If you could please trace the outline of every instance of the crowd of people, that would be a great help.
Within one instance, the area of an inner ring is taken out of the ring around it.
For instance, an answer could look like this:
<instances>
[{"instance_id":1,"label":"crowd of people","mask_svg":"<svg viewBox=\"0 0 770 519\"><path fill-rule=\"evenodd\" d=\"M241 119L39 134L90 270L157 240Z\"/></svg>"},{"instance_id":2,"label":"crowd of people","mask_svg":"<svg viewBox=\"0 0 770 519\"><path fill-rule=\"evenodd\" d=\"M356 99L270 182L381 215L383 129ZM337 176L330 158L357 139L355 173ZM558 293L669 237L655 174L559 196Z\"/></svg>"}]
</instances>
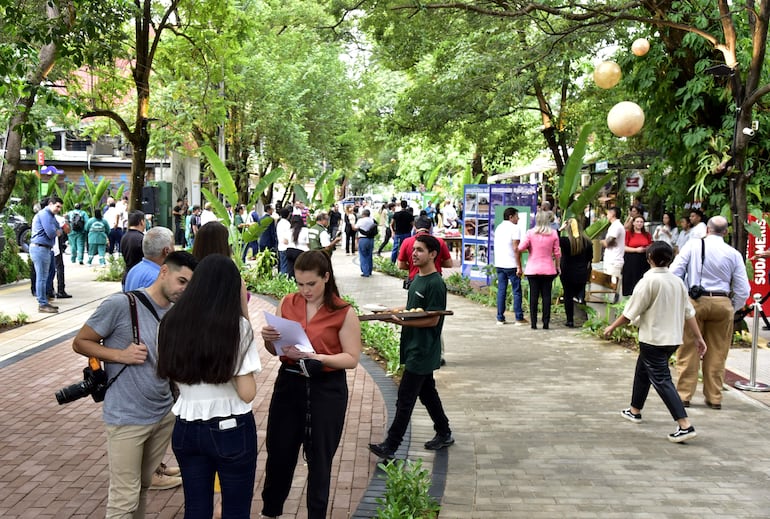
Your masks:
<instances>
[{"instance_id":1,"label":"crowd of people","mask_svg":"<svg viewBox=\"0 0 770 519\"><path fill-rule=\"evenodd\" d=\"M119 251L126 263L122 293L107 297L74 338L73 350L104 363L110 383L104 402L110 484L106 517L142 516L148 488L184 487L186 517L250 517L256 471L257 433L251 404L257 394L255 378L262 368L248 310L249 293L233 261L228 227L206 215L212 207L188 207L182 198L174 209L176 233L163 227L150 228L142 211L120 211L113 200L90 216L78 206L62 217L62 199L51 197L33 219L30 255L36 275L31 285L42 313L58 311L49 301L57 256L65 257L58 243L69 237L72 263L90 261ZM262 518L281 516L301 450L308 466L307 517L325 518L329 499L331 464L341 439L348 397L345 370L356 368L362 348L360 327L354 308L340 297L330 259L344 238L347 255L358 252L362 277L372 276L375 237L379 226L368 207L331 207L310 217L310 211L298 201L277 211L267 205L262 214L239 206L232 209L234 227L242 232L252 224L268 219L260 238L243 244L242 259L268 249L278 255L278 270L295 280L298 290L277 303L276 317L299 323L313 349L283 343L279 325L266 324L259 332L266 350L281 359L268 414ZM697 208L675 226L675 215L667 212L651 234L640 206L632 206L625 224L618 206L607 209L609 226L602 241L604 270L617 287L617 298L629 297L623 312L605 330L606 335L635 319L639 324L639 349L630 406L620 412L623 418L638 424L650 387L656 388L678 426L668 440L681 443L697 436L687 414L702 365L704 401L710 409L721 409L721 391L734 311L743 306L749 291L745 266L739 253L724 241L729 226L721 215L709 219ZM535 211L533 228L522 233L517 208L507 207L494 231L494 263L497 273L497 324L503 326L511 287L515 323L550 329L553 280L560 276L567 327L575 327L575 303L583 303L593 259L593 245L575 216L560 222L546 202ZM447 243L431 234L438 216L442 225L458 225L459 215L450 204L438 212L430 204L416 216L407 202L386 204L378 221L385 229L383 244L393 238L391 260L408 273L405 310L445 310L447 293L440 271L453 265ZM400 349L405 371L399 387L395 415L383 442L368 445L372 453L385 460L395 457L418 398L427 408L437 434L424 447L442 450L455 442L433 375L442 364L442 315L404 321L395 317L390 321L402 327ZM523 316L521 280L525 275L529 286L529 321ZM170 443L180 469L160 463ZM667 362L676 353L679 378L674 385ZM63 273L56 297L65 297ZM192 253L174 249L191 245Z\"/></svg>"}]
</instances>

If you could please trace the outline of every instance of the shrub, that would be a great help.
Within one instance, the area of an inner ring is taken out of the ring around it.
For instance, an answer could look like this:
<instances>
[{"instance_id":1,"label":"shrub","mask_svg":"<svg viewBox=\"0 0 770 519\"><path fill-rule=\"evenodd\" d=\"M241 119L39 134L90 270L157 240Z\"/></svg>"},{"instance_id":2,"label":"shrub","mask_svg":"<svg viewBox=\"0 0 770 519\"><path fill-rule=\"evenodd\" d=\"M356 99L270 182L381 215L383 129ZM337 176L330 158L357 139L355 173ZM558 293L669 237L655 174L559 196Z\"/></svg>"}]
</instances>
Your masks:
<instances>
[{"instance_id":1,"label":"shrub","mask_svg":"<svg viewBox=\"0 0 770 519\"><path fill-rule=\"evenodd\" d=\"M112 282L117 281L122 281L123 275L125 271L125 262L122 255L115 256L111 254L106 255L107 262L106 266L100 268L96 277L96 281L108 281Z\"/></svg>"},{"instance_id":2,"label":"shrub","mask_svg":"<svg viewBox=\"0 0 770 519\"><path fill-rule=\"evenodd\" d=\"M422 460L413 461L397 460L387 464L380 463L379 467L385 472L386 482L386 490L383 498L378 498L377 519L431 519L437 517L440 508L436 500L429 495L430 483L430 477L428 471L421 466Z\"/></svg>"},{"instance_id":3,"label":"shrub","mask_svg":"<svg viewBox=\"0 0 770 519\"><path fill-rule=\"evenodd\" d=\"M19 280L29 278L30 274L30 269L29 262L24 260L19 254L19 249L18 244L15 239L15 234L12 227L8 225L3 225L3 234L6 238L4 247L0 253L0 284L12 283Z\"/></svg>"}]
</instances>

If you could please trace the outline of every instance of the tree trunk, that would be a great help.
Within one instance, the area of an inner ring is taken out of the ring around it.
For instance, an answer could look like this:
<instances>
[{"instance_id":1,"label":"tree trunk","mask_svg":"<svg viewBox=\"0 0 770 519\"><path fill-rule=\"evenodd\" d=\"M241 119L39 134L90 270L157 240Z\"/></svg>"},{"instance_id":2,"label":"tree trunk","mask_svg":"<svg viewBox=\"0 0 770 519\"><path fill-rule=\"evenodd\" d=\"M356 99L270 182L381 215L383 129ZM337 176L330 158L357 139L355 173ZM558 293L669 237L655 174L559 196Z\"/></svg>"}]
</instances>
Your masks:
<instances>
[{"instance_id":1,"label":"tree trunk","mask_svg":"<svg viewBox=\"0 0 770 519\"><path fill-rule=\"evenodd\" d=\"M18 128L27 122L41 82L47 78L55 63L58 46L58 42L51 42L42 47L39 54L39 61L36 67L28 73L26 79L28 94L17 100L13 108L8 127L8 131L5 146L5 156L0 173L0 209L4 208L10 197L16 181L16 176L20 163L20 153L23 136ZM61 15L58 7L52 2L48 2L46 11L49 20L57 18ZM72 17L66 13L62 18L62 22L67 28L71 27ZM65 12L70 13L74 11L68 1L65 7Z\"/></svg>"}]
</instances>

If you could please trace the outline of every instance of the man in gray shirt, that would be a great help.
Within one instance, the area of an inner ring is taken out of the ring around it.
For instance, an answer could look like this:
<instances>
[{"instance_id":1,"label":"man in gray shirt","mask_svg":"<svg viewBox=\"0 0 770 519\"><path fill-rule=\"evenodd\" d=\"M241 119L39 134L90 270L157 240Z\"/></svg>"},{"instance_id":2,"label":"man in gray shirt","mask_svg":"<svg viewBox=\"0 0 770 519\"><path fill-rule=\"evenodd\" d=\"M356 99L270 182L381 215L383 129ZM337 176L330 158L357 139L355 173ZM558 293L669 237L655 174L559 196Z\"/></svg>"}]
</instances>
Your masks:
<instances>
[{"instance_id":1,"label":"man in gray shirt","mask_svg":"<svg viewBox=\"0 0 770 519\"><path fill-rule=\"evenodd\" d=\"M110 483L106 518L143 518L147 492L154 472L161 462L169 444L175 419L171 411L173 400L168 381L156 376L158 321L183 292L192 275L197 262L190 253L179 251L168 255L156 281L136 297L137 320L140 340L135 343L129 301L124 293L113 294L103 301L78 333L73 342L73 349L84 356L96 358L104 362L108 378L115 381L106 392L103 408L103 419L106 425ZM146 296L146 305L142 300L142 295Z\"/></svg>"}]
</instances>

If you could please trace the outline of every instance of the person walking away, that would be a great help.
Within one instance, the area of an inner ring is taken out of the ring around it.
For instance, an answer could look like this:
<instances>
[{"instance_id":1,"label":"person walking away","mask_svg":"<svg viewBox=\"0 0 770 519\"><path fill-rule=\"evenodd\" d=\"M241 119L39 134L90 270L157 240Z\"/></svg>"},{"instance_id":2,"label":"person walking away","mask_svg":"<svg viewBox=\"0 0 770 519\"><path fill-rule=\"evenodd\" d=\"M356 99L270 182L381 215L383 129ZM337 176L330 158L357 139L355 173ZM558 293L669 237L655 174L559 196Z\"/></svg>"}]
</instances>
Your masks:
<instances>
[{"instance_id":1,"label":"person walking away","mask_svg":"<svg viewBox=\"0 0 770 519\"><path fill-rule=\"evenodd\" d=\"M527 320L523 317L521 279L523 272L521 265L521 255L518 249L521 238L518 222L519 218L517 208L509 207L504 210L503 219L494 230L494 263L497 273L497 325L505 324L505 312L507 304L507 289L510 282L512 291L515 320L515 324L526 324Z\"/></svg>"},{"instance_id":2,"label":"person walking away","mask_svg":"<svg viewBox=\"0 0 770 519\"><path fill-rule=\"evenodd\" d=\"M108 233L107 252L112 255L119 247L120 241L122 237L122 230L120 226L122 215L116 203L114 201L109 204L107 211L106 211L103 216L109 227Z\"/></svg>"},{"instance_id":3,"label":"person walking away","mask_svg":"<svg viewBox=\"0 0 770 519\"><path fill-rule=\"evenodd\" d=\"M125 280L128 273L133 267L141 261L144 256L142 249L142 242L144 238L146 225L144 212L140 211L131 211L128 216L128 229L121 239L120 250L122 256L124 260L125 268L122 280L122 284L125 288Z\"/></svg>"},{"instance_id":4,"label":"person walking away","mask_svg":"<svg viewBox=\"0 0 770 519\"><path fill-rule=\"evenodd\" d=\"M638 216L633 219L631 229L626 231L624 253L624 262L622 272L622 283L623 287L622 292L622 296L630 296L635 286L649 268L649 265L646 259L646 249L652 242L652 237L644 228L645 221L642 216Z\"/></svg>"},{"instance_id":5,"label":"person walking away","mask_svg":"<svg viewBox=\"0 0 770 519\"><path fill-rule=\"evenodd\" d=\"M401 200L400 205L401 209L393 214L391 221L391 227L393 235L393 245L391 253L391 263L395 264L402 241L411 236L414 226L414 214L409 209L407 200Z\"/></svg>"},{"instance_id":6,"label":"person walking away","mask_svg":"<svg viewBox=\"0 0 770 519\"><path fill-rule=\"evenodd\" d=\"M58 307L49 303L47 286L53 260L52 250L55 239L63 234L62 230L54 215L61 213L62 201L59 197L53 196L48 199L46 206L36 213L32 221L29 256L34 268L36 277L35 290L35 296L38 302L38 311L44 313L58 313Z\"/></svg>"},{"instance_id":7,"label":"person walking away","mask_svg":"<svg viewBox=\"0 0 770 519\"><path fill-rule=\"evenodd\" d=\"M360 326L355 310L339 296L329 256L320 251L309 251L301 254L294 263L298 291L283 298L276 308L276 315L300 323L313 347L313 352L301 351L295 346L277 347L281 334L272 326L263 326L261 333L267 352L280 357L281 365L275 383L269 409L266 443L267 458L265 470L262 517L275 518L283 514L283 506L291 489L299 452L302 446L308 469L307 496L307 518L312 519L325 519L328 505L332 461L342 435L348 398L345 370L356 368L362 348Z\"/></svg>"},{"instance_id":8,"label":"person walking away","mask_svg":"<svg viewBox=\"0 0 770 519\"><path fill-rule=\"evenodd\" d=\"M385 233L384 238L377 252L377 255L380 256L385 247L388 243L393 235L391 226L395 208L395 203L388 203L387 206L383 206L384 215L384 219Z\"/></svg>"},{"instance_id":9,"label":"person walking away","mask_svg":"<svg viewBox=\"0 0 770 519\"><path fill-rule=\"evenodd\" d=\"M99 262L101 266L106 264L105 256L110 232L109 224L102 216L100 209L95 209L93 217L89 218L85 227L88 238L88 256L89 254L88 264L91 265L94 258L99 254Z\"/></svg>"},{"instance_id":10,"label":"person walking away","mask_svg":"<svg viewBox=\"0 0 770 519\"><path fill-rule=\"evenodd\" d=\"M67 218L70 224L70 231L68 238L71 254L71 262L83 265L83 258L85 250L86 236L85 225L88 219L88 215L81 207L81 203L76 203L73 210L67 213Z\"/></svg>"},{"instance_id":11,"label":"person walking away","mask_svg":"<svg viewBox=\"0 0 770 519\"><path fill-rule=\"evenodd\" d=\"M590 275L593 252L591 241L583 230L576 218L570 218L561 226L564 233L559 239L561 253L561 273L560 277L563 289L563 295L566 318L566 327L574 328L574 310L575 302L584 302L585 294L585 287Z\"/></svg>"},{"instance_id":12,"label":"person walking away","mask_svg":"<svg viewBox=\"0 0 770 519\"><path fill-rule=\"evenodd\" d=\"M669 441L679 443L696 438L696 433L687 416L685 409L672 381L669 365L669 360L681 343L685 327L693 335L698 356L703 357L707 348L698 328L694 309L687 296L687 290L681 279L672 274L667 268L673 257L673 250L669 244L659 241L651 245L645 253L651 267L636 286L621 315L603 331L605 336L609 338L615 329L639 318L639 352L634 377L630 408L621 410L621 416L634 423L642 423L642 412L651 385L656 391L677 423L677 430L668 436Z\"/></svg>"},{"instance_id":13,"label":"person walking away","mask_svg":"<svg viewBox=\"0 0 770 519\"><path fill-rule=\"evenodd\" d=\"M359 260L362 277L370 277L373 271L373 259L374 239L378 231L376 222L371 218L369 209L363 209L362 216L351 228L358 233Z\"/></svg>"},{"instance_id":14,"label":"person walking away","mask_svg":"<svg viewBox=\"0 0 770 519\"><path fill-rule=\"evenodd\" d=\"M262 370L251 324L246 317L246 294L237 267L228 256L212 254L203 259L196 268L196 272L182 295L162 319L158 331L158 377L173 381L179 389L179 396L172 409L176 419L172 435L172 447L181 468L183 480L185 516L210 518L214 512L214 473L218 474L222 496L222 517L250 519L257 460L257 431L251 404L257 394L254 374Z\"/></svg>"},{"instance_id":15,"label":"person walking away","mask_svg":"<svg viewBox=\"0 0 770 519\"><path fill-rule=\"evenodd\" d=\"M406 320L395 318L390 322L402 326L400 345L401 360L405 367L398 391L395 414L384 442L368 444L370 451L380 458L386 460L392 459L400 445L409 423L418 397L425 407L434 424L435 436L423 445L427 450L438 450L454 444L454 438L435 383L434 371L440 369L441 347L440 341L444 315L435 315ZM406 310L421 308L427 311L446 310L446 285L435 267L435 259L441 246L435 237L422 233L416 236L413 248L413 261L420 271L409 287Z\"/></svg>"},{"instance_id":16,"label":"person walking away","mask_svg":"<svg viewBox=\"0 0 770 519\"><path fill-rule=\"evenodd\" d=\"M271 219L270 224L264 230L260 236L258 242L258 250L261 252L267 250L271 251L277 255L278 238L277 237L276 220L273 216L274 210L272 205L265 205L265 213L260 220L261 221L267 218Z\"/></svg>"},{"instance_id":17,"label":"person walking away","mask_svg":"<svg viewBox=\"0 0 770 519\"><path fill-rule=\"evenodd\" d=\"M695 309L698 327L709 348L701 360L698 355L696 335L686 330L682 347L677 352L677 369L679 373L677 390L685 406L689 406L696 389L700 366L703 380L703 391L706 406L715 409L721 409L725 364L732 340L734 312L744 305L750 293L750 288L745 265L741 254L724 241L728 228L728 221L723 216L715 216L708 220L706 237L702 239L690 239L673 261L670 270L676 276L685 278L688 287L700 287L697 292L690 290L691 302Z\"/></svg>"},{"instance_id":18,"label":"person walking away","mask_svg":"<svg viewBox=\"0 0 770 519\"><path fill-rule=\"evenodd\" d=\"M553 280L560 272L560 251L558 233L550 227L551 219L550 211L541 211L536 212L535 228L528 231L518 248L519 252L529 251L529 255L524 272L528 280L530 292L530 323L532 329L537 329L537 322L538 300L542 299L543 306L542 319L543 329L549 329Z\"/></svg>"},{"instance_id":19,"label":"person walking away","mask_svg":"<svg viewBox=\"0 0 770 519\"><path fill-rule=\"evenodd\" d=\"M196 261L188 252L178 251L168 256L156 281L148 288L134 293L138 342L135 342L129 299L124 293L117 293L107 297L81 328L73 341L73 350L82 355L95 358L105 363L105 370L112 384L106 392L103 405L103 418L106 428L109 480L106 518L144 518L147 491L168 447L175 418L171 411L173 399L168 380L158 377L156 371L158 322L175 301L179 298L193 275Z\"/></svg>"},{"instance_id":20,"label":"person walking away","mask_svg":"<svg viewBox=\"0 0 770 519\"><path fill-rule=\"evenodd\" d=\"M613 207L608 210L607 215L610 224L605 237L601 242L604 248L603 267L605 273L611 277L612 281L616 283L616 294L613 302L618 302L622 291L622 277L625 249L625 237L626 231L620 219L621 213L619 207Z\"/></svg>"}]
</instances>

